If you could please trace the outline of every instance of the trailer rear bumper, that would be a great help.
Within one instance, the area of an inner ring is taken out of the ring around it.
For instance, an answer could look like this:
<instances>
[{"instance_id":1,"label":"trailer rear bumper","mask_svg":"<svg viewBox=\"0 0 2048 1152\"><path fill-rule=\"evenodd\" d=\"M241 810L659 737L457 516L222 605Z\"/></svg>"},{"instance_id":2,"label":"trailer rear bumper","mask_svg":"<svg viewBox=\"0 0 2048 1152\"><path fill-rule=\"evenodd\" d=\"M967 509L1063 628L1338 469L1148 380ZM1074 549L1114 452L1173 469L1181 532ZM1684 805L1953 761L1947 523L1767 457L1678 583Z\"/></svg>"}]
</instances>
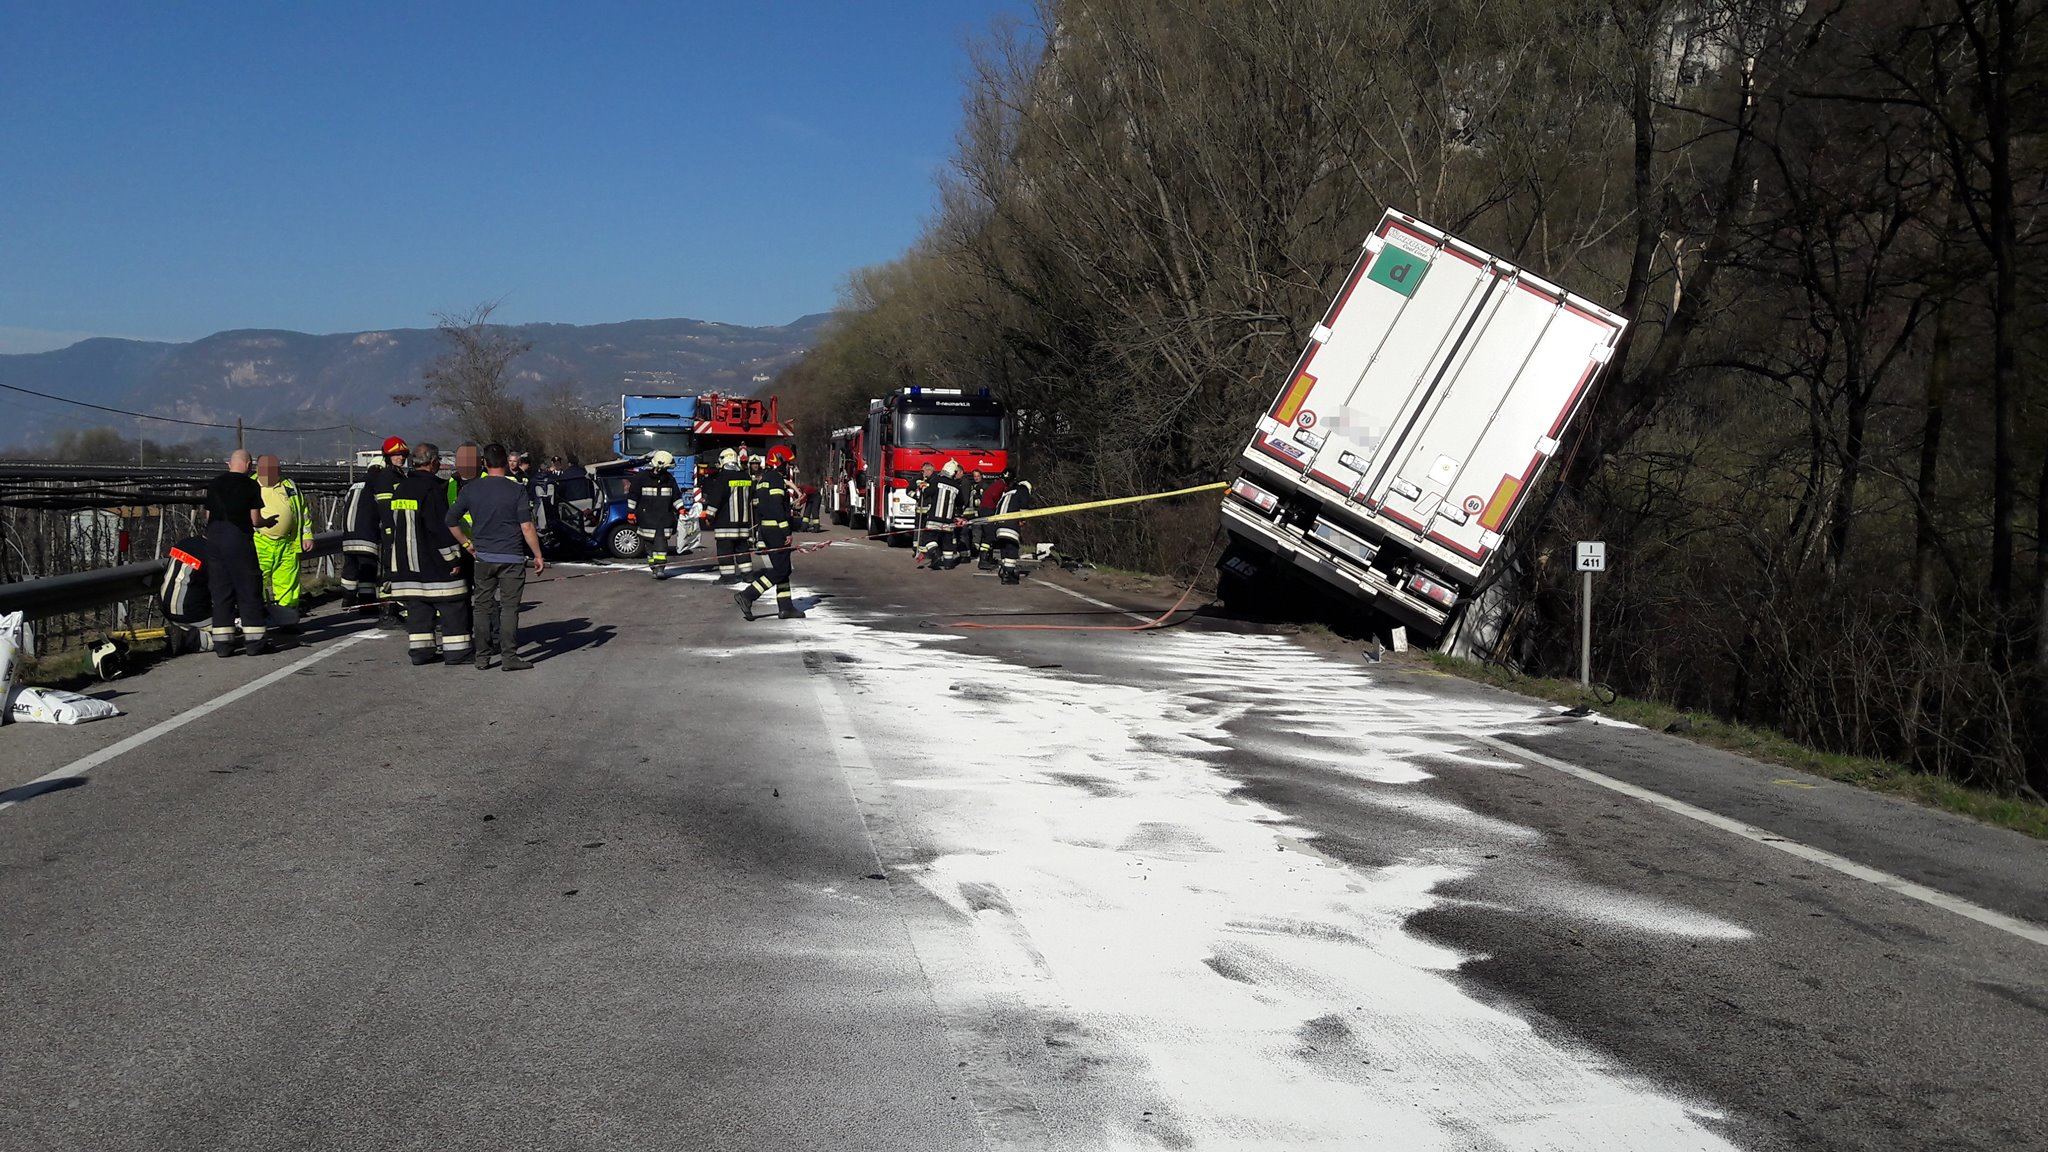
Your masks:
<instances>
[{"instance_id":1,"label":"trailer rear bumper","mask_svg":"<svg viewBox=\"0 0 2048 1152\"><path fill-rule=\"evenodd\" d=\"M1226 498L1222 507L1223 528L1233 539L1270 556L1274 564L1308 576L1338 595L1368 602L1431 638L1441 635L1451 614L1429 603L1420 603L1374 568L1357 566L1334 555L1320 544Z\"/></svg>"}]
</instances>

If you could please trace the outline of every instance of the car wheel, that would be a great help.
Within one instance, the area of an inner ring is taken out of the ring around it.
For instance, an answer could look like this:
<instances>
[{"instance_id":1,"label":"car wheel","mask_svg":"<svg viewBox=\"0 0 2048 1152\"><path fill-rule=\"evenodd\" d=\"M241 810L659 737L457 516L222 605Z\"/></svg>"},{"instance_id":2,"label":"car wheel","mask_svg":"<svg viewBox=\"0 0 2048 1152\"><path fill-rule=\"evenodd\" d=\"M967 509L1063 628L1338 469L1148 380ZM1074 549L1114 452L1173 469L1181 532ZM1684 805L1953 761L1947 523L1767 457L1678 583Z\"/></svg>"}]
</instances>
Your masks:
<instances>
[{"instance_id":1,"label":"car wheel","mask_svg":"<svg viewBox=\"0 0 2048 1152\"><path fill-rule=\"evenodd\" d=\"M617 525L607 534L607 549L614 558L629 560L639 559L644 553L644 542L634 527L627 525Z\"/></svg>"}]
</instances>

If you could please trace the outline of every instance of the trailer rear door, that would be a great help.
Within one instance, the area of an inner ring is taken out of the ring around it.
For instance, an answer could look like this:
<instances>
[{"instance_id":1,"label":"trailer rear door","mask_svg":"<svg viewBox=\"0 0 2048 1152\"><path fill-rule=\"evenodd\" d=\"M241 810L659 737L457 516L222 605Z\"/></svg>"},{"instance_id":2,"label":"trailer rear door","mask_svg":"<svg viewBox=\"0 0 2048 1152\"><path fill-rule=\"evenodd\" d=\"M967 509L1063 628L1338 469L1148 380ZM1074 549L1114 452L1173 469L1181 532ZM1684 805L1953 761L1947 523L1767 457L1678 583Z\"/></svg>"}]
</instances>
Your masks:
<instances>
[{"instance_id":1,"label":"trailer rear door","mask_svg":"<svg viewBox=\"0 0 2048 1152\"><path fill-rule=\"evenodd\" d=\"M1410 217L1388 212L1247 450L1299 472L1303 486L1334 496L1446 570L1476 580L1625 325L1614 315Z\"/></svg>"}]
</instances>

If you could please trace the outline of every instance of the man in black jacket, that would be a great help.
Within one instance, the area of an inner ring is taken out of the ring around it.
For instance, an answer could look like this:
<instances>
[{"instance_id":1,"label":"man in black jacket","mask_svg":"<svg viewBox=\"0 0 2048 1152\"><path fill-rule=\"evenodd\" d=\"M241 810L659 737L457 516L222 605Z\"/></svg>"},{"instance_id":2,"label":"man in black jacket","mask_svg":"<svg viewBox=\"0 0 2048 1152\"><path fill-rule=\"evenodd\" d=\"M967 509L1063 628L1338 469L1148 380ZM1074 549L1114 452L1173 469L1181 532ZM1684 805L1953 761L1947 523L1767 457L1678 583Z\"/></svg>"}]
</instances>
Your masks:
<instances>
[{"instance_id":1,"label":"man in black jacket","mask_svg":"<svg viewBox=\"0 0 2048 1152\"><path fill-rule=\"evenodd\" d=\"M665 579L668 554L678 521L675 503L678 493L677 482L672 470L673 455L657 449L651 456L645 469L632 474L626 484L627 515L642 541L649 570L656 579Z\"/></svg>"},{"instance_id":2,"label":"man in black jacket","mask_svg":"<svg viewBox=\"0 0 2048 1152\"><path fill-rule=\"evenodd\" d=\"M999 521L994 525L997 552L1000 559L1000 583L1007 585L1021 585L1021 576L1018 565L1021 548L1021 537L1017 521ZM996 516L1024 511L1031 506L1032 484L1028 481L1020 481L1005 489L996 506Z\"/></svg>"},{"instance_id":3,"label":"man in black jacket","mask_svg":"<svg viewBox=\"0 0 2048 1152\"><path fill-rule=\"evenodd\" d=\"M247 655L263 655L272 650L266 638L267 622L259 562L253 541L254 529L264 526L261 489L251 473L252 455L238 448L229 458L227 470L207 483L205 498L208 523L205 534L208 556L204 567L212 603L212 623L208 634L217 657L232 656L236 644L238 619Z\"/></svg>"},{"instance_id":4,"label":"man in black jacket","mask_svg":"<svg viewBox=\"0 0 2048 1152\"><path fill-rule=\"evenodd\" d=\"M754 523L754 483L749 473L742 467L736 450L728 448L720 452L718 469L704 484L702 495L705 507L711 510L720 583L731 583L742 579Z\"/></svg>"},{"instance_id":5,"label":"man in black jacket","mask_svg":"<svg viewBox=\"0 0 2048 1152\"><path fill-rule=\"evenodd\" d=\"M802 619L805 614L794 606L790 583L791 563L790 484L786 468L795 455L787 445L776 445L768 451L767 464L755 488L756 541L769 568L748 587L735 593L733 597L748 621L754 620L753 605L772 588L777 598L779 619Z\"/></svg>"},{"instance_id":6,"label":"man in black jacket","mask_svg":"<svg viewBox=\"0 0 2048 1152\"><path fill-rule=\"evenodd\" d=\"M441 659L451 666L469 663L472 655L471 608L463 553L446 523L451 483L438 475L439 453L434 444L422 443L414 453L414 469L395 484L385 515L386 544L383 562L389 594L406 604L409 658L415 666ZM436 624L441 633L437 657Z\"/></svg>"},{"instance_id":7,"label":"man in black jacket","mask_svg":"<svg viewBox=\"0 0 2048 1152\"><path fill-rule=\"evenodd\" d=\"M409 446L395 435L383 441L382 465L370 467L363 479L350 489L344 519L344 537L341 576L344 607L366 608L378 602L380 581L379 560L384 548L382 523L394 483L402 476L410 460ZM385 601L385 616L395 623L401 611L396 601Z\"/></svg>"}]
</instances>

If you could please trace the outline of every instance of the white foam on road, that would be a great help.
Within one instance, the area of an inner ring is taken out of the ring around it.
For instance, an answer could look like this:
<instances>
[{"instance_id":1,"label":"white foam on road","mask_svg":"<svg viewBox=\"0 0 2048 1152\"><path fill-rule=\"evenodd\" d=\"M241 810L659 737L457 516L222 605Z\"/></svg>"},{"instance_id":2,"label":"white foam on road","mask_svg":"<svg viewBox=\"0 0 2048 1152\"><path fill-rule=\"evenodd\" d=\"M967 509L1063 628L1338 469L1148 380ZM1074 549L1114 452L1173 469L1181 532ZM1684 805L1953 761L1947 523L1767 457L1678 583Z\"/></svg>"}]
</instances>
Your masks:
<instances>
[{"instance_id":1,"label":"white foam on road","mask_svg":"<svg viewBox=\"0 0 2048 1152\"><path fill-rule=\"evenodd\" d=\"M1388 706L1361 700L1350 668L1265 637L1190 634L1148 637L1139 656L1160 674L1120 684L1013 665L873 627L829 608L812 613L810 646L856 658L829 665L879 762L888 763L934 857L909 875L962 916L1016 999L1049 1020L1078 1022L1061 1033L1106 1075L1130 1078L1137 1098L1165 1100L1155 1117L1108 1116L1106 1147L1179 1142L1202 1148L1574 1149L1726 1149L1708 1106L1679 1099L1466 993L1454 975L1472 957L1409 931L1412 917L1448 903L1439 890L1478 868L1474 831L1531 844L1540 836L1414 789L1434 761L1481 751L1442 733L1475 723L1511 730L1546 713L1458 703L1455 721L1430 697L1369 685ZM1345 864L1305 848L1309 831L1272 807L1250 801L1216 763L1252 712L1289 685L1317 737L1289 746L1445 834L1425 855L1373 869ZM1558 891L1540 910L1657 934L1732 940L1747 932L1697 912L1583 885ZM949 701L947 727L974 732L975 758L932 736L934 702Z\"/></svg>"}]
</instances>

